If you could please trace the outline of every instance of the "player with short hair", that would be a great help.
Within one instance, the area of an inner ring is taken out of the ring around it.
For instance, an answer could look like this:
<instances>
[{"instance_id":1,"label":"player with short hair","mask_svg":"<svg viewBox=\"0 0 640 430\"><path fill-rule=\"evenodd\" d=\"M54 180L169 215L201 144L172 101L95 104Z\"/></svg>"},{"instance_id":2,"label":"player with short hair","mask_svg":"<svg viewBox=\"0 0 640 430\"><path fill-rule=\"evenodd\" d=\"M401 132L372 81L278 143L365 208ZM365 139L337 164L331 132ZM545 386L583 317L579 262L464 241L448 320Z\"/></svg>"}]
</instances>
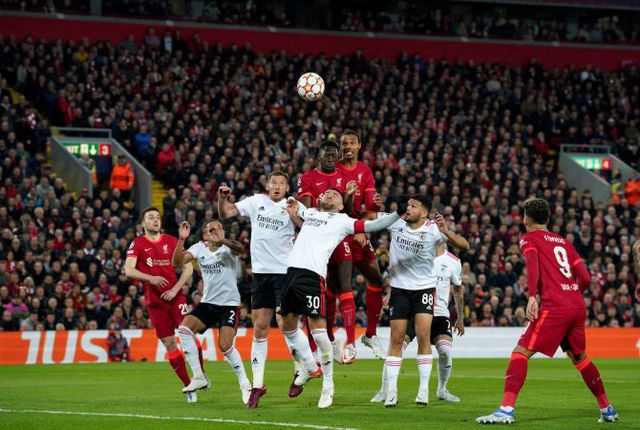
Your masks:
<instances>
[{"instance_id":1,"label":"player with short hair","mask_svg":"<svg viewBox=\"0 0 640 430\"><path fill-rule=\"evenodd\" d=\"M524 223L527 231L520 240L520 248L525 261L529 298L526 310L526 315L530 322L525 332L521 337L511 356L506 374L503 400L500 407L491 415L479 417L475 420L480 424L513 423L515 401L526 379L528 361L537 351L552 357L560 345L582 376L585 383L596 398L600 411L599 422L611 422L619 419L617 412L611 405L607 397L598 369L586 356L585 321L586 309L582 294L590 283L590 276L584 263L571 243L562 237L547 230L550 210L549 205L544 199L532 198L524 202ZM538 294L542 300L538 309Z\"/></svg>"},{"instance_id":2,"label":"player with short hair","mask_svg":"<svg viewBox=\"0 0 640 430\"><path fill-rule=\"evenodd\" d=\"M330 257L336 247L346 236L359 232L369 232L382 230L400 218L398 214L391 214L373 221L356 220L341 212L344 208L342 193L334 188L329 188L320 197L319 208L301 209L296 200L290 199L290 205L304 221L295 243L288 262L287 277L280 312L283 317L283 331L293 355L299 355L305 363L307 372L300 375L294 382L298 385L303 385L311 378L324 376L322 393L318 403L318 408L328 408L332 403L334 391L333 374L332 346L326 331L324 282ZM321 353L321 369L318 368L307 339L298 328L299 315L307 315L312 335ZM398 202L399 212L406 208L406 202Z\"/></svg>"},{"instance_id":3,"label":"player with short hair","mask_svg":"<svg viewBox=\"0 0 640 430\"><path fill-rule=\"evenodd\" d=\"M431 344L430 339L434 308L436 300L435 293L437 280L433 269L437 245L441 242L449 240L458 248L468 249L468 243L464 238L450 231L442 215L438 213L435 222L428 219L430 204L425 196L416 196L410 199L403 217L388 228L391 234L390 241L390 256L389 271L391 275L391 293L389 303L389 316L391 323L391 332L389 349L385 365L388 381L384 406L395 407L397 403L397 382L402 362L402 349L408 323L414 317L415 329L418 341L418 353L416 358L420 379L418 394L415 401L420 406L427 406L429 393L428 383L432 366Z\"/></svg>"},{"instance_id":4,"label":"player with short hair","mask_svg":"<svg viewBox=\"0 0 640 430\"><path fill-rule=\"evenodd\" d=\"M464 292L462 284L460 259L447 250L446 242L442 241L436 246L436 257L433 263L433 268L436 279L436 301L430 336L430 343L435 346L438 353L438 382L437 397L442 400L453 402L460 402L460 398L447 391L447 384L452 368L452 347L453 335L450 322L449 301L451 286L453 284L453 293L457 316L454 326L455 331L461 336L465 333L463 320L464 310ZM370 402L385 402L388 386L388 376L384 369L381 390L372 398ZM403 345L403 351L415 337L415 331L412 326L413 321L410 321Z\"/></svg>"},{"instance_id":5,"label":"player with short hair","mask_svg":"<svg viewBox=\"0 0 640 430\"><path fill-rule=\"evenodd\" d=\"M377 327L383 304L383 282L375 252L370 242L365 234L357 234L349 239L353 264L367 281L365 300L367 319L366 333L362 335L361 342L372 349L375 356L382 359L386 358L386 354L377 337ZM353 196L353 209L350 215L358 219L373 219L378 209L375 199L376 192L373 174L369 166L357 159L361 148L361 140L359 134L351 129L345 129L340 136L340 146L343 158L337 163L337 168L346 183L355 182L357 189ZM352 352L355 356L355 347ZM348 294L352 294L351 289Z\"/></svg>"},{"instance_id":6,"label":"player with short hair","mask_svg":"<svg viewBox=\"0 0 640 430\"><path fill-rule=\"evenodd\" d=\"M332 345L334 358L338 363L351 364L356 358L355 342L355 316L356 310L352 290L352 256L349 239L345 238L335 249L329 261L329 269L327 273L327 282L328 288L326 292L327 298L327 332ZM356 190L355 182L348 184L337 169L337 163L339 156L339 145L334 141L329 140L321 143L318 154L318 167L307 172L300 178L298 189L298 198L305 207L318 207L319 198L328 188L334 188L345 194L347 198L344 204L347 214L352 211L354 194ZM339 344L334 337L333 331L336 309L336 292L340 301L340 306L347 337L347 344L343 354ZM312 336L310 342L314 350L315 348Z\"/></svg>"},{"instance_id":7,"label":"player with short hair","mask_svg":"<svg viewBox=\"0 0 640 430\"><path fill-rule=\"evenodd\" d=\"M172 236L161 233L161 218L160 211L154 207L148 207L141 214L141 224L144 230L144 235L135 238L130 244L125 262L125 273L128 278L142 281L144 290L145 302L149 316L158 337L164 345L167 351L167 356L172 367L184 386L188 386L190 382L183 356L177 346L175 335L175 329L181 324L184 317L190 310L183 288L193 273L193 267L189 264L184 264L179 280L171 261L177 240ZM194 392L186 393L188 403L197 402L197 396ZM198 358L202 361L201 348L198 344Z\"/></svg>"},{"instance_id":8,"label":"player with short hair","mask_svg":"<svg viewBox=\"0 0 640 430\"><path fill-rule=\"evenodd\" d=\"M233 204L227 200L232 190L226 186L220 186L218 196L218 210L221 217L226 219L236 216L243 216L249 218L251 223L251 236L250 247L253 278L251 290L251 302L254 331L251 354L251 363L253 374L253 388L247 407L252 408L258 407L260 397L267 393L264 383L264 375L268 352L268 335L269 327L275 311L279 310L286 276L288 258L294 243L295 225L287 211L286 195L289 190L288 175L280 171L274 171L269 175L267 183L267 194L256 194ZM303 388L292 384L289 395L294 397L300 394ZM294 360L296 367L296 373L303 368L303 364ZM276 314L277 325L281 326L281 316Z\"/></svg>"},{"instance_id":9,"label":"player with short hair","mask_svg":"<svg viewBox=\"0 0 640 430\"><path fill-rule=\"evenodd\" d=\"M184 319L178 330L182 348L193 373L190 384L183 389L184 393L210 388L211 383L205 374L202 364L198 358L197 334L204 333L209 327L219 327L218 346L237 376L242 394L242 401L246 405L251 392L251 386L244 369L241 356L233 344L238 325L240 296L237 286L237 267L239 263L238 256L243 250L243 245L236 241L225 238L224 228L218 220L212 220L202 225L201 240L185 251L184 244L190 234L190 224L186 221L182 222L179 228L179 238L172 256L173 267L179 267L194 261L198 264L203 277L203 295L201 301Z\"/></svg>"}]
</instances>

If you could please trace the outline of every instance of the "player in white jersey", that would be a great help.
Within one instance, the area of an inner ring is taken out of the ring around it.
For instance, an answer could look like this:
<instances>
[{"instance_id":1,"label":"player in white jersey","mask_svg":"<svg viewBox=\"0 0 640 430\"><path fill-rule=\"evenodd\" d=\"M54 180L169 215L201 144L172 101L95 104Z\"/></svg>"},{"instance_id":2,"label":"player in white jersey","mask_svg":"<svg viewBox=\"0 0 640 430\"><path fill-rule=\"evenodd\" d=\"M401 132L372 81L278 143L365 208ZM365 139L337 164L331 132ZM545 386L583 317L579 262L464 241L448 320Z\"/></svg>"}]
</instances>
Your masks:
<instances>
[{"instance_id":1,"label":"player in white jersey","mask_svg":"<svg viewBox=\"0 0 640 430\"><path fill-rule=\"evenodd\" d=\"M456 322L453 327L459 336L464 335L464 293L461 281L461 266L459 258L446 250L446 242L442 241L436 246L436 257L433 263L433 268L436 279L436 296L433 321L431 326L430 341L435 346L438 353L438 384L437 397L442 400L453 402L460 402L459 398L447 391L447 384L452 368L452 334L449 307L450 287L453 283L453 292L457 315ZM386 400L388 381L387 373L383 369L383 379L380 391L372 398L371 402L382 402ZM410 321L403 345L403 351L410 344L415 337L415 331Z\"/></svg>"},{"instance_id":2,"label":"player in white jersey","mask_svg":"<svg viewBox=\"0 0 640 430\"><path fill-rule=\"evenodd\" d=\"M247 407L252 408L258 407L260 397L266 394L266 388L264 384L264 374L268 351L268 330L275 311L279 310L287 269L287 260L293 246L295 231L295 225L287 211L286 194L289 189L287 173L275 171L269 175L267 185L268 195L256 194L233 204L227 200L232 190L226 186L220 186L218 196L218 210L221 217L226 219L236 216L248 217L251 223L251 235L250 248L253 278L251 292L251 303L254 331L251 354L251 363L253 375L253 388ZM289 397L295 397L302 392L302 387L291 383ZM304 369L303 362L293 360L296 366L296 374ZM276 320L281 328L281 317L276 313Z\"/></svg>"},{"instance_id":3,"label":"player in white jersey","mask_svg":"<svg viewBox=\"0 0 640 430\"><path fill-rule=\"evenodd\" d=\"M297 213L304 221L289 258L285 288L283 293L280 313L283 317L283 331L293 355L299 355L305 363L307 372L302 374L296 379L295 384L302 385L311 378L323 376L323 389L318 404L319 409L331 406L334 392L333 373L332 346L326 331L325 310L325 279L329 260L336 246L349 234L378 231L386 228L399 219L397 212L372 221L357 220L339 212L343 209L343 197L339 190L329 188L319 198L319 209L311 208L302 210L294 199L289 199L292 209L298 208ZM312 335L321 352L321 369L317 366L306 337L298 328L299 315L307 315ZM399 202L399 211L406 210L406 200Z\"/></svg>"},{"instance_id":4,"label":"player in white jersey","mask_svg":"<svg viewBox=\"0 0 640 430\"><path fill-rule=\"evenodd\" d=\"M219 326L218 346L237 376L242 394L242 400L246 405L251 392L251 384L244 369L241 357L233 344L238 325L238 315L240 296L237 285L238 254L244 249L241 243L225 238L222 224L216 220L205 223L202 229L201 241L184 250L184 243L190 233L190 226L188 222L181 223L179 230L179 239L172 258L173 266L179 267L192 261L197 262L203 278L203 293L201 301L184 319L178 330L183 351L192 370L193 376L189 385L182 392L190 392L211 387L199 361L195 335L202 333L212 326Z\"/></svg>"},{"instance_id":5,"label":"player in white jersey","mask_svg":"<svg viewBox=\"0 0 640 430\"><path fill-rule=\"evenodd\" d=\"M418 340L418 350L417 359L420 381L416 404L424 407L428 402L428 384L433 358L431 354L430 336L435 300L436 277L433 269L436 248L439 243L448 240L452 241L457 247L468 248L467 241L449 230L442 216L438 214L435 222L428 219L429 203L425 196L417 196L409 200L405 215L387 229L391 232L390 245L390 258L389 271L391 275L391 294L389 304L389 314L391 322L391 334L388 354L385 365L388 382L385 396L385 407L394 407L397 403L397 381L402 362L402 348L409 321L415 317L415 329Z\"/></svg>"}]
</instances>

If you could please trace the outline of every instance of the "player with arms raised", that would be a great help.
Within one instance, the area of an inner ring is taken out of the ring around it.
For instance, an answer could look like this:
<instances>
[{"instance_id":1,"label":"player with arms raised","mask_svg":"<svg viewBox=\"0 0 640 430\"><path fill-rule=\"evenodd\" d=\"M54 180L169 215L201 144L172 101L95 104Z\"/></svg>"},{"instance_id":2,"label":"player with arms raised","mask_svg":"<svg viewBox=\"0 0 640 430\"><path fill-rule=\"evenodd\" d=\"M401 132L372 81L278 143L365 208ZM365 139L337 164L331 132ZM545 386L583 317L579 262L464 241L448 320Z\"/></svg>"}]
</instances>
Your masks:
<instances>
[{"instance_id":1,"label":"player with arms raised","mask_svg":"<svg viewBox=\"0 0 640 430\"><path fill-rule=\"evenodd\" d=\"M322 393L318 403L318 408L328 408L332 403L334 391L333 374L332 346L326 331L324 280L326 276L329 259L335 248L346 236L359 232L369 232L382 230L400 218L396 213L371 221L356 220L341 212L343 208L343 198L339 190L331 188L324 192L320 198L319 209L311 208L304 210L297 210L298 215L305 219L290 256L285 287L282 298L281 313L283 317L283 330L293 355L299 355L305 363L307 372L300 375L295 383L302 386L310 378L324 376ZM307 339L298 328L299 315L307 315L312 335L321 353L321 369L318 368ZM289 204L294 208L300 205L292 198ZM406 202L399 202L399 211L406 207Z\"/></svg>"},{"instance_id":2,"label":"player with arms raised","mask_svg":"<svg viewBox=\"0 0 640 430\"><path fill-rule=\"evenodd\" d=\"M366 332L361 338L361 342L372 349L375 356L382 359L386 358L385 352L376 335L377 326L383 304L383 294L382 279L374 249L364 233L353 235L349 243L351 250L353 264L367 281L365 301L367 316L367 325ZM360 136L355 130L347 129L341 134L340 143L342 159L337 165L337 169L346 183L355 183L358 187L353 196L353 208L350 216L359 219L372 218L367 214L375 214L379 208L374 199L376 194L374 178L371 169L364 163L358 160L358 156L361 146Z\"/></svg>"},{"instance_id":3,"label":"player with arms raised","mask_svg":"<svg viewBox=\"0 0 640 430\"><path fill-rule=\"evenodd\" d=\"M143 281L145 303L150 318L158 337L165 346L170 364L185 387L189 385L190 381L183 356L177 346L175 335L175 329L181 324L184 316L190 312L190 307L187 303L183 288L193 273L193 268L191 264L184 264L179 280L171 261L177 241L172 235L161 234L161 216L158 208L150 207L141 212L141 224L144 230L144 235L138 237L133 240L127 252L125 263L125 273L128 278ZM198 401L195 392L188 392L187 401L191 403ZM197 356L202 361L201 347Z\"/></svg>"},{"instance_id":4,"label":"player with arms raised","mask_svg":"<svg viewBox=\"0 0 640 430\"><path fill-rule=\"evenodd\" d=\"M586 355L585 318L586 311L582 293L590 285L590 276L584 263L573 246L564 238L547 230L550 210L548 203L544 199L533 198L526 201L524 205L524 221L527 232L521 237L520 248L525 260L529 298L526 310L526 315L530 322L512 354L506 374L503 400L501 406L491 415L479 417L475 420L480 424L513 423L515 401L526 379L529 358L537 352L552 357L560 345L582 376L585 383L596 398L600 411L600 422L610 422L618 420L618 414L609 402L598 370ZM542 300L538 309L538 294Z\"/></svg>"},{"instance_id":5,"label":"player with arms raised","mask_svg":"<svg viewBox=\"0 0 640 430\"><path fill-rule=\"evenodd\" d=\"M284 172L274 171L269 175L267 185L268 195L257 194L233 204L227 200L232 190L226 186L220 186L218 197L218 210L221 217L225 219L236 216L245 216L251 220L251 258L253 278L251 290L251 304L254 327L254 334L251 353L251 363L253 374L253 387L250 400L246 405L250 408L258 407L260 397L266 394L266 388L264 384L264 374L268 351L268 330L275 311L279 310L287 268L287 260L293 246L295 231L295 226L287 211L286 194L289 190L288 177ZM301 388L292 383L289 395L295 397L301 393ZM277 324L281 327L281 317L276 313ZM296 362L296 372L303 367L301 363Z\"/></svg>"},{"instance_id":6,"label":"player with arms raised","mask_svg":"<svg viewBox=\"0 0 640 430\"><path fill-rule=\"evenodd\" d=\"M248 402L251 391L251 386L244 369L241 356L234 345L234 339L237 331L240 296L237 286L238 255L243 251L243 245L237 241L225 239L223 225L217 219L204 224L202 228L201 240L185 251L184 244L190 233L190 224L186 221L182 222L179 228L179 238L172 256L172 262L175 267L180 267L193 261L197 262L203 277L203 295L201 301L184 319L178 330L182 348L193 372L191 383L183 389L184 394L209 387L211 383L205 375L202 364L198 358L198 350L196 334L204 333L210 327L219 326L218 343L220 350L238 377L244 405Z\"/></svg>"}]
</instances>

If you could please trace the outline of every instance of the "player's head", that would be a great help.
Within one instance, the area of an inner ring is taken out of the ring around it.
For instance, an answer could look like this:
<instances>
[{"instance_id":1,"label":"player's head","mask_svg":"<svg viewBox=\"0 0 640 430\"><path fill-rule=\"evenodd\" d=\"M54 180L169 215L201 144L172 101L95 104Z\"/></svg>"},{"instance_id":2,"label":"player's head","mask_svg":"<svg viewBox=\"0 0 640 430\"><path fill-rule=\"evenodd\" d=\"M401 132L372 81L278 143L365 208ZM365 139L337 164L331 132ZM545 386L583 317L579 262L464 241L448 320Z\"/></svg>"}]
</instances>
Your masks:
<instances>
[{"instance_id":1,"label":"player's head","mask_svg":"<svg viewBox=\"0 0 640 430\"><path fill-rule=\"evenodd\" d=\"M289 189L288 175L281 171L277 170L269 174L267 185L267 190L271 199L275 201L279 201L284 198Z\"/></svg>"},{"instance_id":2,"label":"player's head","mask_svg":"<svg viewBox=\"0 0 640 430\"><path fill-rule=\"evenodd\" d=\"M151 233L156 234L160 232L161 228L161 215L159 209L155 207L149 207L144 209L140 217L140 223L145 231L145 233Z\"/></svg>"},{"instance_id":3,"label":"player's head","mask_svg":"<svg viewBox=\"0 0 640 430\"><path fill-rule=\"evenodd\" d=\"M205 241L217 241L225 238L225 234L224 227L220 221L216 220L212 220L203 224L201 231L201 239Z\"/></svg>"},{"instance_id":4,"label":"player's head","mask_svg":"<svg viewBox=\"0 0 640 430\"><path fill-rule=\"evenodd\" d=\"M361 147L361 143L359 134L355 130L349 129L345 129L341 135L340 140L340 147L342 151L343 159L348 160L352 160L357 159L359 151Z\"/></svg>"},{"instance_id":5,"label":"player's head","mask_svg":"<svg viewBox=\"0 0 640 430\"><path fill-rule=\"evenodd\" d=\"M336 169L336 164L338 160L339 156L339 147L337 142L331 141L325 141L321 143L319 150L319 162L321 170L326 173L333 173Z\"/></svg>"},{"instance_id":6,"label":"player's head","mask_svg":"<svg viewBox=\"0 0 640 430\"><path fill-rule=\"evenodd\" d=\"M524 206L524 219L525 227L529 230L535 229L539 226L546 226L549 221L550 206L546 200L539 198L532 198L525 201Z\"/></svg>"},{"instance_id":7,"label":"player's head","mask_svg":"<svg viewBox=\"0 0 640 430\"><path fill-rule=\"evenodd\" d=\"M328 188L319 198L319 209L326 212L339 212L343 210L344 206L343 198L342 193L338 190L334 188Z\"/></svg>"},{"instance_id":8,"label":"player's head","mask_svg":"<svg viewBox=\"0 0 640 430\"><path fill-rule=\"evenodd\" d=\"M410 198L407 205L407 209L404 216L405 220L410 224L415 223L421 220L426 220L429 214L430 208L430 203L426 196L422 195L415 195Z\"/></svg>"},{"instance_id":9,"label":"player's head","mask_svg":"<svg viewBox=\"0 0 640 430\"><path fill-rule=\"evenodd\" d=\"M437 256L441 255L445 253L447 249L447 243L444 239L443 241L439 242L437 246L436 247L436 254Z\"/></svg>"}]
</instances>

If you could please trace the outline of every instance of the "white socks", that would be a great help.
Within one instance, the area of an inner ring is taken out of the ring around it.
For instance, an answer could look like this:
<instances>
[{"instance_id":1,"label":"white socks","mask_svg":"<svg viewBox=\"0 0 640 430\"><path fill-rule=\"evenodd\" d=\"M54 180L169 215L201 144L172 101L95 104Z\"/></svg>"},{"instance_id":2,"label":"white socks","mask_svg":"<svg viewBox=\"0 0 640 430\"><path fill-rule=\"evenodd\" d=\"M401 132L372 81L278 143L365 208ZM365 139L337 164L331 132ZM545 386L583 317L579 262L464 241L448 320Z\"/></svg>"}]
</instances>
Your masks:
<instances>
[{"instance_id":1,"label":"white socks","mask_svg":"<svg viewBox=\"0 0 640 430\"><path fill-rule=\"evenodd\" d=\"M251 358L251 363L253 378L253 388L262 388L264 385L264 376L265 368L268 352L268 345L267 338L261 339L254 338L252 343Z\"/></svg>"},{"instance_id":2,"label":"white socks","mask_svg":"<svg viewBox=\"0 0 640 430\"><path fill-rule=\"evenodd\" d=\"M231 346L229 350L222 352L229 364L230 364L238 378L240 384L243 385L244 383L249 384L249 381L245 371L241 357L235 346Z\"/></svg>"},{"instance_id":3,"label":"white socks","mask_svg":"<svg viewBox=\"0 0 640 430\"><path fill-rule=\"evenodd\" d=\"M388 379L388 391L397 391L397 382L402 363L402 357L391 356L389 355L385 362L386 372Z\"/></svg>"},{"instance_id":4,"label":"white socks","mask_svg":"<svg viewBox=\"0 0 640 430\"><path fill-rule=\"evenodd\" d=\"M331 342L329 339L326 329L315 329L311 331L313 338L318 346L318 350L320 351L321 365L323 373L323 388L333 387L333 350Z\"/></svg>"},{"instance_id":5,"label":"white socks","mask_svg":"<svg viewBox=\"0 0 640 430\"><path fill-rule=\"evenodd\" d=\"M417 355L416 358L418 369L420 381L418 393L428 396L429 390L429 380L432 368L432 362L433 358L431 354L427 355Z\"/></svg>"},{"instance_id":6,"label":"white socks","mask_svg":"<svg viewBox=\"0 0 640 430\"><path fill-rule=\"evenodd\" d=\"M185 355L193 373L193 378L201 378L203 375L203 370L199 360L199 354L195 335L187 326L180 326L178 329L178 333L184 355Z\"/></svg>"},{"instance_id":7,"label":"white socks","mask_svg":"<svg viewBox=\"0 0 640 430\"><path fill-rule=\"evenodd\" d=\"M446 390L446 386L451 373L452 367L452 342L445 340L441 340L437 342L436 347L439 356L438 359L438 391Z\"/></svg>"},{"instance_id":8,"label":"white socks","mask_svg":"<svg viewBox=\"0 0 640 430\"><path fill-rule=\"evenodd\" d=\"M317 371L318 367L311 351L307 337L297 328L289 332L284 332L286 341L291 351L292 357L298 357L303 361L308 372L313 372Z\"/></svg>"},{"instance_id":9,"label":"white socks","mask_svg":"<svg viewBox=\"0 0 640 430\"><path fill-rule=\"evenodd\" d=\"M386 393L388 389L388 383L389 385L386 362L384 366L383 364L382 378L382 382L381 386L380 391Z\"/></svg>"}]
</instances>

